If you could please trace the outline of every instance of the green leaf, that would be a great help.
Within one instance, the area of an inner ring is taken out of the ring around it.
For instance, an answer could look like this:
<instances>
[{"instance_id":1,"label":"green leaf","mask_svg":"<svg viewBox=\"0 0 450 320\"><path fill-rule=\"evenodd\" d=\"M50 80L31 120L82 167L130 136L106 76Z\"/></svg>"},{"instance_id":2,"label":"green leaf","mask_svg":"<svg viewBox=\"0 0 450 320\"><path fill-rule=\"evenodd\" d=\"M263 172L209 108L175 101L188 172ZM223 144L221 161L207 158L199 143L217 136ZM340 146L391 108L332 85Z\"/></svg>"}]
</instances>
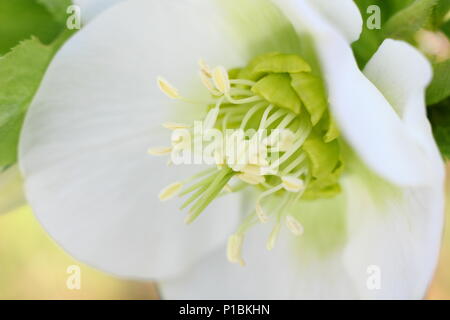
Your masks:
<instances>
[{"instance_id":1,"label":"green leaf","mask_svg":"<svg viewBox=\"0 0 450 320\"><path fill-rule=\"evenodd\" d=\"M450 98L445 99L447 100L442 101L438 104L428 109L428 116L432 126L434 136L442 154L445 159L450 160Z\"/></svg>"},{"instance_id":2,"label":"green leaf","mask_svg":"<svg viewBox=\"0 0 450 320\"><path fill-rule=\"evenodd\" d=\"M10 52L0 59L0 101L0 167L12 164L16 161L17 149L19 134L27 108L39 85L41 79L53 55L53 51L52 47L41 44L38 39L35 38L22 42Z\"/></svg>"},{"instance_id":3,"label":"green leaf","mask_svg":"<svg viewBox=\"0 0 450 320\"><path fill-rule=\"evenodd\" d=\"M360 38L352 44L352 47L359 66L361 70L377 50L380 45L385 38L383 30L387 20L396 13L412 3L415 0L354 0L360 10L363 20L363 29ZM368 20L373 14L372 12L368 12L368 8L374 5L380 7L381 21L381 29L369 29L367 25Z\"/></svg>"},{"instance_id":4,"label":"green leaf","mask_svg":"<svg viewBox=\"0 0 450 320\"><path fill-rule=\"evenodd\" d=\"M444 22L444 18L446 15L450 10L450 1L448 0L439 0L438 3L433 11L433 24L435 28L439 28Z\"/></svg>"},{"instance_id":5,"label":"green leaf","mask_svg":"<svg viewBox=\"0 0 450 320\"><path fill-rule=\"evenodd\" d=\"M430 105L435 104L450 96L450 59L443 62L439 63L433 65L434 76L432 81L428 88L427 87L426 98L427 104Z\"/></svg>"},{"instance_id":6,"label":"green leaf","mask_svg":"<svg viewBox=\"0 0 450 320\"><path fill-rule=\"evenodd\" d=\"M437 0L417 0L410 5L397 13L388 20L384 28L385 37L397 39L408 39L426 23L433 11L434 6L437 4Z\"/></svg>"},{"instance_id":7,"label":"green leaf","mask_svg":"<svg viewBox=\"0 0 450 320\"><path fill-rule=\"evenodd\" d=\"M309 73L298 73L296 74L291 74L292 81L291 84L293 88L302 101L311 117L311 121L313 125L316 125L322 117L328 106L326 96L325 90L322 83L321 79Z\"/></svg>"},{"instance_id":8,"label":"green leaf","mask_svg":"<svg viewBox=\"0 0 450 320\"><path fill-rule=\"evenodd\" d=\"M35 0L0 0L0 19L1 23L0 34L0 56L6 53L12 48L16 46L22 40L28 39L32 36L39 38L42 43L49 44L58 36L66 24L62 22L63 16L54 14L47 10L48 6L44 7ZM67 3L66 0L49 0L45 1L49 6L51 2L55 4L59 3Z\"/></svg>"},{"instance_id":9,"label":"green leaf","mask_svg":"<svg viewBox=\"0 0 450 320\"><path fill-rule=\"evenodd\" d=\"M360 37L357 41L352 44L352 48L355 54L356 59L360 68L363 68L364 66L369 60L376 51L383 40L383 32L379 29L368 29L366 22L369 17L367 10L371 5L376 5L380 7L381 15L381 25L385 25L384 24L386 17L386 7L385 3L381 3L377 0L357 0L355 1L359 8L363 19L363 27L362 32Z\"/></svg>"},{"instance_id":10,"label":"green leaf","mask_svg":"<svg viewBox=\"0 0 450 320\"><path fill-rule=\"evenodd\" d=\"M38 88L46 70L53 56L59 48L75 31L66 30L50 45L44 45L36 37L22 42L3 57L0 57L0 163L0 167L7 166L13 164L17 161L17 148L21 127L28 107Z\"/></svg>"},{"instance_id":11,"label":"green leaf","mask_svg":"<svg viewBox=\"0 0 450 320\"><path fill-rule=\"evenodd\" d=\"M72 4L72 0L36 0L37 2L46 8L56 21L64 25L67 19L67 8Z\"/></svg>"},{"instance_id":12,"label":"green leaf","mask_svg":"<svg viewBox=\"0 0 450 320\"><path fill-rule=\"evenodd\" d=\"M447 36L448 37L450 38L450 19L449 21L445 23L445 24L441 26L441 29Z\"/></svg>"},{"instance_id":13,"label":"green leaf","mask_svg":"<svg viewBox=\"0 0 450 320\"><path fill-rule=\"evenodd\" d=\"M266 100L275 105L285 108L294 112L295 113L299 113L301 109L302 104L300 99L294 90L291 86L291 79L289 74L279 73L275 73L266 76L260 80L252 87L252 91L256 94L262 97Z\"/></svg>"}]
</instances>

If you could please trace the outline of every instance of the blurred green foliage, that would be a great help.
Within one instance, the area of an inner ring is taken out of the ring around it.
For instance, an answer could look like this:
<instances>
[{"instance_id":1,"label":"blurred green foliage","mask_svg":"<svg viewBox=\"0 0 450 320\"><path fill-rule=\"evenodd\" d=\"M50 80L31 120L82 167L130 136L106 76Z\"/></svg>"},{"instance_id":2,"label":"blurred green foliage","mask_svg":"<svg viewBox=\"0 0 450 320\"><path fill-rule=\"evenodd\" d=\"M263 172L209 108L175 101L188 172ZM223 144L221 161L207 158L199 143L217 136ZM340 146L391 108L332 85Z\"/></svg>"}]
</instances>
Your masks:
<instances>
[{"instance_id":1,"label":"blurred green foliage","mask_svg":"<svg viewBox=\"0 0 450 320\"><path fill-rule=\"evenodd\" d=\"M359 7L363 20L363 30L359 40L353 43L352 46L358 63L361 68L366 64L386 37L383 27L392 16L401 10L409 6L415 0L355 0L355 2ZM372 14L367 12L367 9L373 5L379 6L381 13L381 29L369 29L366 24L368 17Z\"/></svg>"},{"instance_id":2,"label":"blurred green foliage","mask_svg":"<svg viewBox=\"0 0 450 320\"><path fill-rule=\"evenodd\" d=\"M407 41L416 46L414 35L420 28L429 29L433 31L441 30L449 36L450 32L450 22L444 19L450 9L450 0L355 0L362 14L364 23L363 30L360 39L351 45L359 65L362 69L386 38L393 38ZM426 91L427 105L433 105L428 111L429 117L436 140L444 157L450 160L450 59L442 62L431 61L433 65L434 77ZM370 30L366 24L367 19L372 13L367 13L367 8L372 5L377 5L381 10L381 29Z\"/></svg>"},{"instance_id":3,"label":"blurred green foliage","mask_svg":"<svg viewBox=\"0 0 450 320\"><path fill-rule=\"evenodd\" d=\"M72 3L73 2L70 0L36 0L37 2L47 9L50 14L52 15L53 19L59 23L60 24L65 24L67 16L66 17L67 9Z\"/></svg>"},{"instance_id":4,"label":"blurred green foliage","mask_svg":"<svg viewBox=\"0 0 450 320\"><path fill-rule=\"evenodd\" d=\"M439 0L435 9L433 13L432 18L431 25L438 28L443 26L442 25L445 23L444 19L447 14L450 10L450 0Z\"/></svg>"},{"instance_id":5,"label":"blurred green foliage","mask_svg":"<svg viewBox=\"0 0 450 320\"><path fill-rule=\"evenodd\" d=\"M433 132L434 136L442 154L446 160L450 160L450 96L445 100L440 102L440 103L428 108L428 116L432 125Z\"/></svg>"},{"instance_id":6,"label":"blurred green foliage","mask_svg":"<svg viewBox=\"0 0 450 320\"><path fill-rule=\"evenodd\" d=\"M386 38L401 39L411 39L416 32L429 21L435 11L438 0L416 0L416 1L393 15L385 24L383 32Z\"/></svg>"},{"instance_id":7,"label":"blurred green foliage","mask_svg":"<svg viewBox=\"0 0 450 320\"><path fill-rule=\"evenodd\" d=\"M0 53L4 55L0 62L0 168L14 164L17 159L17 150L20 132L28 106L32 99L53 56L65 40L73 33L65 28L66 14L67 7L71 4L71 0L0 0Z\"/></svg>"},{"instance_id":8,"label":"blurred green foliage","mask_svg":"<svg viewBox=\"0 0 450 320\"><path fill-rule=\"evenodd\" d=\"M64 27L65 23L65 19L64 15L65 11L52 9L52 11L48 8L55 8L50 3L58 4L58 6L64 5L67 9L67 1L63 0L46 0L48 6L42 5L43 1L33 0L0 0L0 55L7 53L10 49L14 47L22 40L28 39L32 36L37 37L43 44L50 44L59 34Z\"/></svg>"},{"instance_id":9,"label":"blurred green foliage","mask_svg":"<svg viewBox=\"0 0 450 320\"><path fill-rule=\"evenodd\" d=\"M354 0L358 6L362 15L364 23L362 33L360 39L352 44L358 64L362 68L376 51L385 38L393 38L413 42L413 35L419 28L424 27L431 29L439 29L444 27L444 17L450 8L450 0ZM368 18L371 14L366 11L371 5L375 5L379 7L381 11L381 29L369 29L366 23Z\"/></svg>"},{"instance_id":10,"label":"blurred green foliage","mask_svg":"<svg viewBox=\"0 0 450 320\"><path fill-rule=\"evenodd\" d=\"M429 86L427 90L427 104L431 105L435 104L441 101L450 96L450 59L441 62L433 64L433 69L434 75L433 80Z\"/></svg>"},{"instance_id":11,"label":"blurred green foliage","mask_svg":"<svg viewBox=\"0 0 450 320\"><path fill-rule=\"evenodd\" d=\"M21 127L29 104L39 86L42 77L53 55L54 49L50 46L41 44L37 38L23 41L4 56L0 61L0 103L0 167L10 165L16 162L18 141Z\"/></svg>"}]
</instances>

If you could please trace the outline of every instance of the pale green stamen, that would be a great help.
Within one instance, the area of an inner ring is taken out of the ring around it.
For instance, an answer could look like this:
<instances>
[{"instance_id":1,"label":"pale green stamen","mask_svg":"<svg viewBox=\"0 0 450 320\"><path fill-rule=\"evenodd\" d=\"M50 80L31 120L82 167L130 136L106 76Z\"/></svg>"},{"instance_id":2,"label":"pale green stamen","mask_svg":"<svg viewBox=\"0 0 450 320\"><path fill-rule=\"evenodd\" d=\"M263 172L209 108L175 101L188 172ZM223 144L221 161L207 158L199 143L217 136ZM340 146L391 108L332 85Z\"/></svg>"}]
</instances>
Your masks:
<instances>
[{"instance_id":1,"label":"pale green stamen","mask_svg":"<svg viewBox=\"0 0 450 320\"><path fill-rule=\"evenodd\" d=\"M228 102L235 104L245 104L259 101L263 100L263 99L257 96L253 96L248 98L236 99L232 98L229 94L225 94L225 98L226 97Z\"/></svg>"},{"instance_id":2,"label":"pale green stamen","mask_svg":"<svg viewBox=\"0 0 450 320\"><path fill-rule=\"evenodd\" d=\"M241 124L240 129L245 129L246 126L248 122L254 114L258 112L261 108L267 106L267 103L263 101L263 102L257 104L252 107L246 114L243 119Z\"/></svg>"}]
</instances>

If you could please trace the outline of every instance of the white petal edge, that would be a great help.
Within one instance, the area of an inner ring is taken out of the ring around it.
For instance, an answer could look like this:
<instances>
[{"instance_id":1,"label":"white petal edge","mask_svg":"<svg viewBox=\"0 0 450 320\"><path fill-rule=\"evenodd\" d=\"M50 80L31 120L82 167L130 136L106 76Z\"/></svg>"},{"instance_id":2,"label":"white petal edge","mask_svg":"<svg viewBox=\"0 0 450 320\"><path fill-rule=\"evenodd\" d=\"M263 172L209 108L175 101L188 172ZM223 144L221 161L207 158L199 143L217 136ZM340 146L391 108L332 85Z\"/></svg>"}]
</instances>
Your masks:
<instances>
[{"instance_id":1,"label":"white petal edge","mask_svg":"<svg viewBox=\"0 0 450 320\"><path fill-rule=\"evenodd\" d=\"M371 59L367 64L363 71L366 76L380 91L394 109L401 119L409 133L420 145L424 155L431 159L431 163L437 164L433 167L436 180L444 175L445 167L444 169L439 151L434 139L429 121L426 114L425 95L426 88L432 77L432 71L429 61L416 49L405 42L388 39L384 41ZM433 176L429 177L434 180Z\"/></svg>"},{"instance_id":2,"label":"white petal edge","mask_svg":"<svg viewBox=\"0 0 450 320\"><path fill-rule=\"evenodd\" d=\"M26 202L23 190L23 182L22 177L17 165L14 165L2 172L0 172L0 215L7 213L21 206L26 204Z\"/></svg>"},{"instance_id":3,"label":"white petal edge","mask_svg":"<svg viewBox=\"0 0 450 320\"><path fill-rule=\"evenodd\" d=\"M174 181L186 178L200 168L185 166L166 167L167 159L155 158L146 154L147 148L170 144L170 135L160 124L169 120L180 121L174 115L186 115L186 104L174 104L157 89L156 78L162 74L182 91L207 93L197 79L197 60L201 57L213 65L219 63L228 67L245 64L248 59L244 39L227 39L224 18L215 3L195 0L183 1L154 1L138 0L124 2L112 8L91 22L71 39L55 57L31 106L25 122L20 144L20 165L26 179L27 198L43 226L58 243L76 258L105 271L121 276L133 278L160 278L175 274L223 242L234 230L240 205L233 196L221 198L189 227L183 224L183 214L178 211L179 202L160 203L157 196L161 189Z\"/></svg>"},{"instance_id":4,"label":"white petal edge","mask_svg":"<svg viewBox=\"0 0 450 320\"><path fill-rule=\"evenodd\" d=\"M310 4L322 13L327 19L331 23L336 27L347 40L350 43L355 41L359 38L362 31L363 23L363 19L357 6L353 0L336 0L332 1L326 0L308 0Z\"/></svg>"},{"instance_id":5,"label":"white petal edge","mask_svg":"<svg viewBox=\"0 0 450 320\"><path fill-rule=\"evenodd\" d=\"M344 137L368 166L384 178L400 186L415 186L433 183L435 173L421 145L382 94L364 75L359 69L347 40L320 14L315 11L305 0L276 0L282 10L289 18L299 33L309 33L313 38L320 61L328 92L331 111Z\"/></svg>"},{"instance_id":6,"label":"white petal edge","mask_svg":"<svg viewBox=\"0 0 450 320\"><path fill-rule=\"evenodd\" d=\"M88 23L98 15L107 9L123 1L130 1L128 0L74 0L73 3L81 8L81 18L84 23Z\"/></svg>"}]
</instances>

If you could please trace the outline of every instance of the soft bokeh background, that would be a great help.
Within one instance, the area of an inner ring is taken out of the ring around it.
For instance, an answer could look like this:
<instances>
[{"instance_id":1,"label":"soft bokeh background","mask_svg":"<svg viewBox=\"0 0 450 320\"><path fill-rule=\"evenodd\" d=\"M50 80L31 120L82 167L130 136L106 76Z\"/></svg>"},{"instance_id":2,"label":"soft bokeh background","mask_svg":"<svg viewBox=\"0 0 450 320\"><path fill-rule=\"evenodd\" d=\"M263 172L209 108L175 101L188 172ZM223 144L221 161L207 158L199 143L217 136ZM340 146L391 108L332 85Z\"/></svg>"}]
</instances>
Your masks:
<instances>
[{"instance_id":1,"label":"soft bokeh background","mask_svg":"<svg viewBox=\"0 0 450 320\"><path fill-rule=\"evenodd\" d=\"M446 190L447 196L446 217L446 221L444 233L443 244L441 250L440 261L436 271L435 277L433 281L429 290L427 298L430 299L441 299L450 300L450 162L447 166L447 171Z\"/></svg>"},{"instance_id":2,"label":"soft bokeh background","mask_svg":"<svg viewBox=\"0 0 450 320\"><path fill-rule=\"evenodd\" d=\"M0 216L0 299L154 299L158 297L156 289L151 283L127 281L115 278L93 269L73 259L54 243L41 227L33 215L31 209L25 206L8 214ZM81 290L69 290L66 285L68 277L67 268L72 265L78 265L81 269Z\"/></svg>"}]
</instances>

